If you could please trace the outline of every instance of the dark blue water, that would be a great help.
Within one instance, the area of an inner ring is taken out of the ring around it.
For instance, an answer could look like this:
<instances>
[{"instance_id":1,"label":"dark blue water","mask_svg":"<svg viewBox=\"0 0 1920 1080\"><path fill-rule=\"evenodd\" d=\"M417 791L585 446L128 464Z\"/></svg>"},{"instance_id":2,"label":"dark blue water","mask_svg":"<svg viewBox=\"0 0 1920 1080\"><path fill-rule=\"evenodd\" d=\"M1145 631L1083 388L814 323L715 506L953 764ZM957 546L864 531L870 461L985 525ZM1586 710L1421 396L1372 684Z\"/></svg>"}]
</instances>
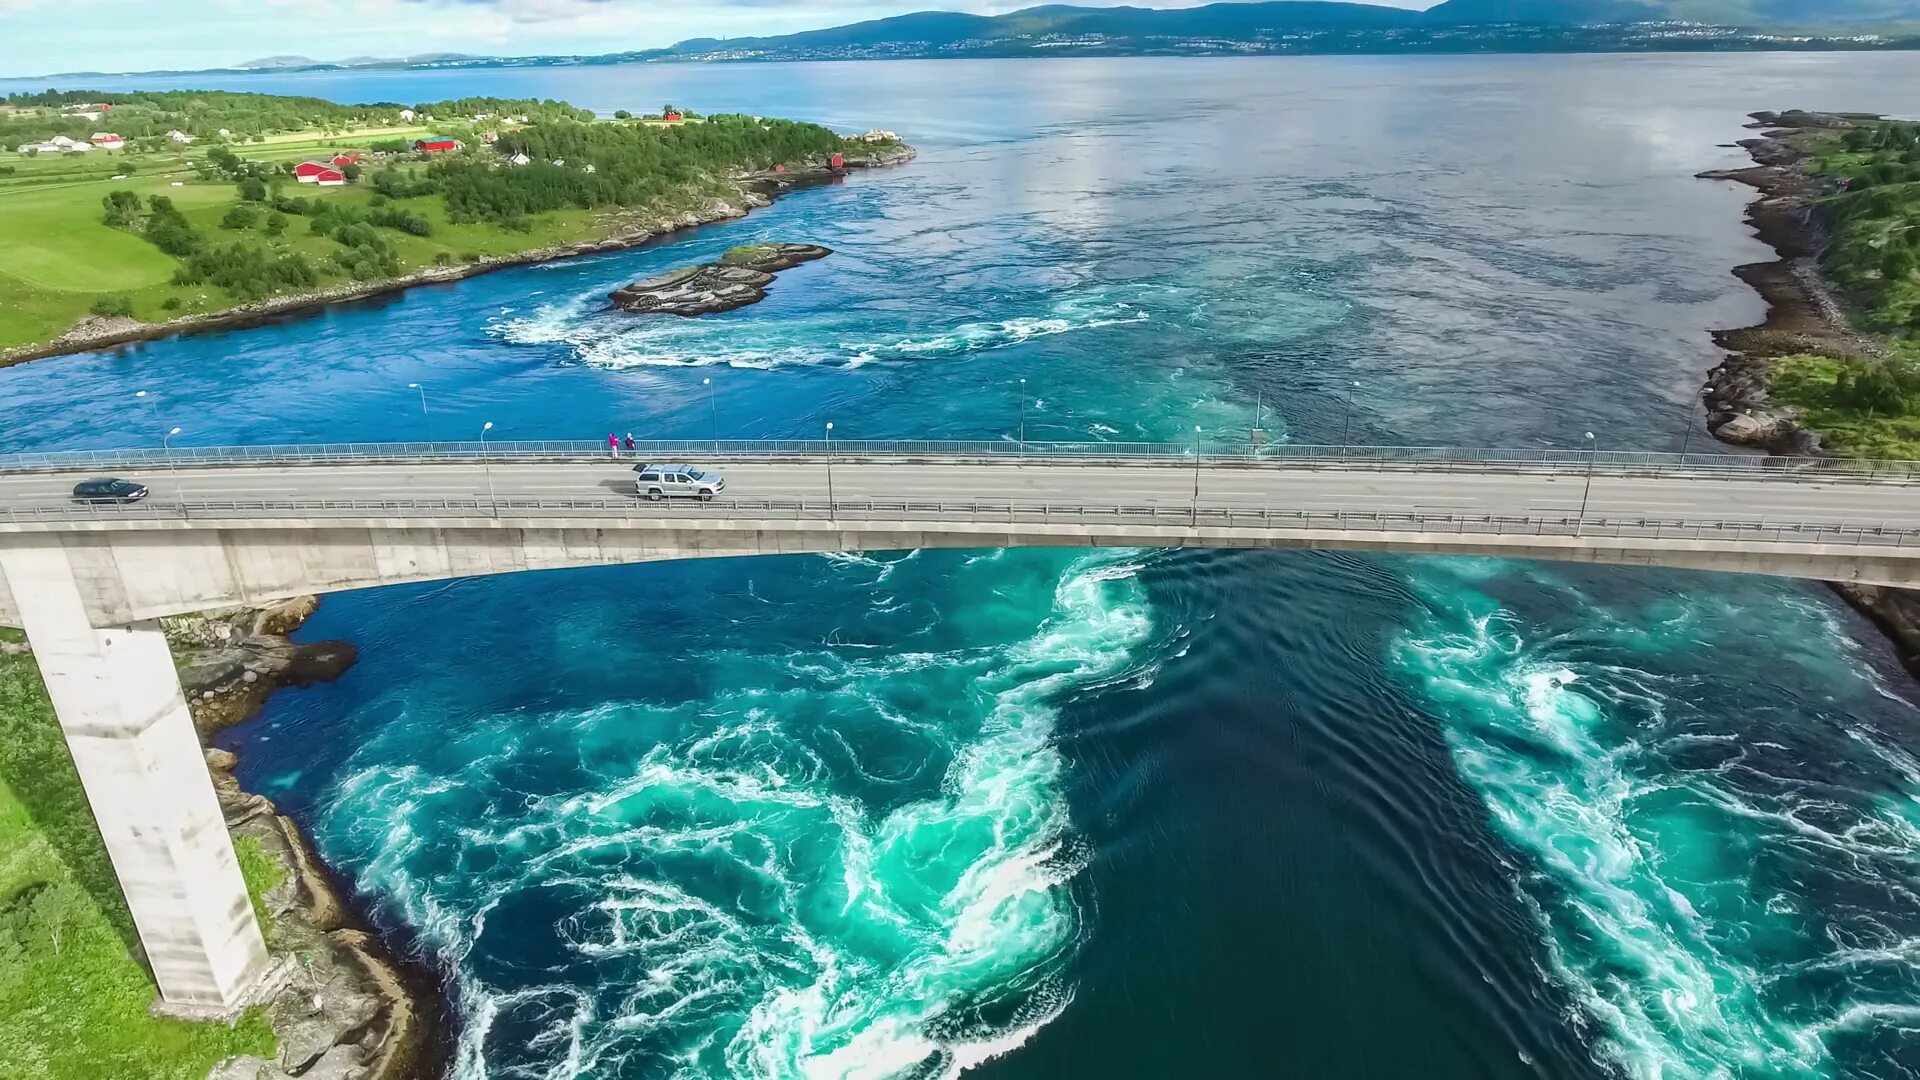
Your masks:
<instances>
[{"instance_id":1,"label":"dark blue water","mask_svg":"<svg viewBox=\"0 0 1920 1080\"><path fill-rule=\"evenodd\" d=\"M329 597L306 633L358 641L362 662L337 684L283 695L236 738L244 776L304 822L374 916L447 974L460 1018L461 1077L846 1076L1898 1076L1919 1073L1920 711L1882 643L1818 587L1760 579L1499 562L1293 553L1006 551L732 560L518 575ZM232 85L384 100L534 93L607 109L662 99L900 131L924 151L911 167L798 194L746 220L640 251L515 271L273 325L0 371L0 430L7 449L142 444L176 423L198 443L500 434L512 438L801 434L1011 436L1027 380L1027 437L1244 438L1256 415L1291 439L1571 446L1590 428L1608 445L1677 449L1700 375L1717 360L1706 330L1758 318L1760 303L1726 272L1765 254L1738 222L1745 194L1689 176L1730 162L1748 108L1920 109L1900 56L1775 56L919 63L277 76ZM613 285L755 239L825 242L837 254L785 275L767 302L713 319L661 324L599 311Z\"/></svg>"}]
</instances>

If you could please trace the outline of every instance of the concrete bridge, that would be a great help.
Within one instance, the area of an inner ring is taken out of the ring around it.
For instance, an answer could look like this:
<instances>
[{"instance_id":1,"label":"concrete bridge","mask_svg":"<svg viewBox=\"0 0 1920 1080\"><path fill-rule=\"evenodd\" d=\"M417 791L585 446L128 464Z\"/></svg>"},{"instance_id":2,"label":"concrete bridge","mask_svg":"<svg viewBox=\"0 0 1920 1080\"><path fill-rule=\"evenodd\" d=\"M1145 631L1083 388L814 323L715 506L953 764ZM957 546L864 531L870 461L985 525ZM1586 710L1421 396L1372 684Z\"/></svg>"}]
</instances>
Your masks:
<instances>
[{"instance_id":1,"label":"concrete bridge","mask_svg":"<svg viewBox=\"0 0 1920 1080\"><path fill-rule=\"evenodd\" d=\"M218 1012L242 1005L266 968L266 952L248 902L157 618L204 608L376 585L518 571L699 557L935 547L1078 546L1293 548L1480 555L1757 573L1892 585L1920 585L1920 465L1744 457L1379 448L1169 446L1132 444L655 442L614 456L603 444L539 443L209 449L0 457L0 624L25 627L166 1002ZM718 499L644 502L632 493L637 460L689 461L726 471L729 487ZM151 497L131 505L82 505L69 498L74 482L95 475L122 475L150 485Z\"/></svg>"}]
</instances>

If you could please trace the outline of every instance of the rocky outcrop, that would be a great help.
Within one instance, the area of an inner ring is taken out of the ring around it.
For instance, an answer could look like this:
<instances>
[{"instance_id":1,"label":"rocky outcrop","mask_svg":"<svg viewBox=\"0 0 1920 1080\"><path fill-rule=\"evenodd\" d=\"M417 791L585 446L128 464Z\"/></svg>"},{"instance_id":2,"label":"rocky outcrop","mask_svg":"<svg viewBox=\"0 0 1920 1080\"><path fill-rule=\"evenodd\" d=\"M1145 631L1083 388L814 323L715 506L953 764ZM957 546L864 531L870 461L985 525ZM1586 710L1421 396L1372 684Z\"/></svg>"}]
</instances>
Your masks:
<instances>
[{"instance_id":1,"label":"rocky outcrop","mask_svg":"<svg viewBox=\"0 0 1920 1080\"><path fill-rule=\"evenodd\" d=\"M1818 269L1828 238L1812 208L1812 200L1832 190L1829 182L1801 167L1808 155L1787 141L1798 131L1845 129L1858 120L1878 120L1870 114L1789 112L1752 112L1753 127L1769 129L1761 137L1739 141L1756 163L1752 168L1701 172L1702 178L1734 180L1760 192L1746 213L1759 238L1775 250L1778 260L1736 267L1734 274L1757 290L1767 303L1767 318L1753 326L1714 332L1714 340L1730 354L1710 372L1701 393L1709 430L1725 442L1778 454L1817 455L1824 453L1818 433L1803 426L1788 408L1773 406L1767 389L1771 360L1786 355L1809 354L1845 357L1880 356L1885 350L1876 339L1853 330L1841 302ZM1908 671L1920 678L1920 591L1834 582L1833 589L1889 636Z\"/></svg>"},{"instance_id":2,"label":"rocky outcrop","mask_svg":"<svg viewBox=\"0 0 1920 1080\"><path fill-rule=\"evenodd\" d=\"M311 596L291 599L261 608L229 608L163 619L163 627L172 646L191 713L204 736L252 717L274 690L284 686L304 686L335 679L355 662L357 650L348 642L297 643L287 636L307 619L318 605Z\"/></svg>"},{"instance_id":3,"label":"rocky outcrop","mask_svg":"<svg viewBox=\"0 0 1920 1080\"><path fill-rule=\"evenodd\" d=\"M279 813L269 800L242 790L230 771L237 761L230 752L208 750L208 763L228 826L236 837L249 837L286 869L285 880L264 895L270 948L296 960L286 985L268 1002L265 1013L279 1043L273 1059L248 1056L227 1060L209 1074L209 1080L414 1080L440 1072L441 1048L433 1044L419 1002L437 1002L437 991L422 974L405 971L389 959L380 941L357 922L293 821Z\"/></svg>"},{"instance_id":4,"label":"rocky outcrop","mask_svg":"<svg viewBox=\"0 0 1920 1080\"><path fill-rule=\"evenodd\" d=\"M265 1006L279 1045L275 1058L243 1057L223 1062L208 1080L411 1080L441 1073L445 1049L435 1037L445 1028L439 989L425 973L401 966L359 920L296 824L264 796L245 790L234 774L236 754L212 747L204 753L226 824L235 837L251 838L284 869L284 880L264 896L269 947L277 954L295 958L289 979ZM195 720L203 736L250 717L278 687L331 680L355 662L355 649L345 642L295 643L288 638L318 607L315 597L301 597L260 608L234 608L163 619Z\"/></svg>"},{"instance_id":5,"label":"rocky outcrop","mask_svg":"<svg viewBox=\"0 0 1920 1080\"><path fill-rule=\"evenodd\" d=\"M830 249L818 245L778 243L737 247L727 251L719 261L676 270L631 284L610 294L613 307L633 313L668 314L690 317L736 309L762 300L778 272L831 254Z\"/></svg>"}]
</instances>

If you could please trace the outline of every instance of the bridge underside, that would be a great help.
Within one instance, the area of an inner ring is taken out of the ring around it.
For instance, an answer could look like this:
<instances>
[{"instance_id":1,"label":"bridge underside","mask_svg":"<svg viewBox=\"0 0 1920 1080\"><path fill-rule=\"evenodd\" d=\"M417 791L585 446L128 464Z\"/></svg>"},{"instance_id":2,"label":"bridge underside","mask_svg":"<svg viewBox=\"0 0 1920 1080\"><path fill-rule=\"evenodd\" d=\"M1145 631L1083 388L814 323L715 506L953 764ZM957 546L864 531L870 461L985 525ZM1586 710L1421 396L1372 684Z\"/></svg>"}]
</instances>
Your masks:
<instances>
[{"instance_id":1,"label":"bridge underside","mask_svg":"<svg viewBox=\"0 0 1920 1080\"><path fill-rule=\"evenodd\" d=\"M188 528L184 522L116 523L0 534L0 549L58 547L70 561L88 617L93 626L113 626L219 606L400 583L521 571L710 557L927 548L1064 547L1198 547L1260 549L1315 549L1479 556L1736 572L1897 586L1920 586L1920 548L1642 537L1488 534L1119 525L857 522L816 520L645 522L594 520L487 523L465 519L442 524L353 521ZM32 583L0 578L0 626L21 624L16 595Z\"/></svg>"}]
</instances>

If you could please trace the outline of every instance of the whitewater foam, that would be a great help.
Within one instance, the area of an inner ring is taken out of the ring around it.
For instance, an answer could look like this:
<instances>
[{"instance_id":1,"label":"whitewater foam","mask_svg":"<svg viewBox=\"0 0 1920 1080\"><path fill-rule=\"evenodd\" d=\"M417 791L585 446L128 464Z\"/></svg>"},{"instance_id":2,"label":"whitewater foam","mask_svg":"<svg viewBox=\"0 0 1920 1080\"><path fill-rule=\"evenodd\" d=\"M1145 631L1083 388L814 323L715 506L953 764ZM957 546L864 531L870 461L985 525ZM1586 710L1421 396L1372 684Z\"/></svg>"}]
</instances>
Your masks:
<instances>
[{"instance_id":1,"label":"whitewater foam","mask_svg":"<svg viewBox=\"0 0 1920 1080\"><path fill-rule=\"evenodd\" d=\"M447 776L415 763L349 769L322 823L322 833L351 849L361 885L390 903L453 968L462 1024L455 1074L462 1080L525 1076L952 1077L1021 1045L1073 1000L1062 966L1082 936L1072 883L1088 859L1071 832L1051 699L1065 689L1122 675L1152 625L1128 554L1104 553L1077 561L1058 577L1050 612L1024 636L997 647L871 655L822 652L776 657L780 678L679 705L613 703L580 713L492 717L460 731L469 761ZM567 746L590 771L564 790L528 790L528 766ZM545 934L554 956L532 980L501 958ZM601 750L627 745L635 728L663 733L626 764ZM855 556L841 565L886 575L909 561Z\"/></svg>"}]
</instances>

